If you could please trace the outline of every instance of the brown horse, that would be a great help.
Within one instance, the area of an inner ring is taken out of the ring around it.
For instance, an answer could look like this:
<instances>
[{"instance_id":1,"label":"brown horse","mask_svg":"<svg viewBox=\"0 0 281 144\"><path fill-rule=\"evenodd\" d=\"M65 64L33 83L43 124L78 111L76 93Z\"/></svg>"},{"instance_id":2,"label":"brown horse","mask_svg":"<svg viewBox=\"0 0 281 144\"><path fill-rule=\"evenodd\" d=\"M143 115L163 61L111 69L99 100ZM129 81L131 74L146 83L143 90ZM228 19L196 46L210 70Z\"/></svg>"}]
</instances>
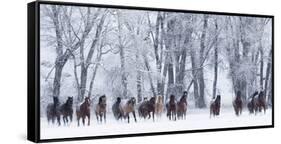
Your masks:
<instances>
[{"instance_id":1,"label":"brown horse","mask_svg":"<svg viewBox=\"0 0 281 144\"><path fill-rule=\"evenodd\" d=\"M170 95L170 99L168 103L166 104L167 112L167 116L169 119L170 120L176 120L176 117L177 103L174 95Z\"/></svg>"},{"instance_id":2,"label":"brown horse","mask_svg":"<svg viewBox=\"0 0 281 144\"><path fill-rule=\"evenodd\" d=\"M180 99L180 100L177 104L177 115L178 119L186 119L187 104L187 92L185 91L183 95Z\"/></svg>"},{"instance_id":3,"label":"brown horse","mask_svg":"<svg viewBox=\"0 0 281 144\"><path fill-rule=\"evenodd\" d=\"M73 97L68 97L68 98L64 104L60 107L60 112L61 112L64 124L68 124L69 121L72 122L73 114ZM71 120L68 120L68 116L69 118Z\"/></svg>"},{"instance_id":4,"label":"brown horse","mask_svg":"<svg viewBox=\"0 0 281 144\"><path fill-rule=\"evenodd\" d=\"M155 109L155 105L156 99L157 98L153 97L148 101L146 101L142 102L138 109L139 116L144 118L145 119L148 115L148 119L152 118L151 117L151 113L152 113L152 117L154 122Z\"/></svg>"},{"instance_id":5,"label":"brown horse","mask_svg":"<svg viewBox=\"0 0 281 144\"><path fill-rule=\"evenodd\" d=\"M155 109L155 113L157 117L161 117L161 115L163 112L164 105L163 102L163 96L157 96L156 98Z\"/></svg>"},{"instance_id":6,"label":"brown horse","mask_svg":"<svg viewBox=\"0 0 281 144\"><path fill-rule=\"evenodd\" d=\"M262 92L261 90L259 94L257 98L256 96L254 99L254 106L255 114L257 114L257 112L262 112L263 109L264 113L266 113L266 102L264 94L263 90Z\"/></svg>"},{"instance_id":7,"label":"brown horse","mask_svg":"<svg viewBox=\"0 0 281 144\"><path fill-rule=\"evenodd\" d=\"M46 109L47 119L49 124L50 119L54 125L55 122L55 119L57 119L57 122L59 126L61 125L60 118L60 105L58 97L53 97L53 103L48 104Z\"/></svg>"},{"instance_id":8,"label":"brown horse","mask_svg":"<svg viewBox=\"0 0 281 144\"><path fill-rule=\"evenodd\" d=\"M127 118L128 120L128 124L130 121L130 119L129 114L132 113L134 118L135 122L137 122L135 112L136 99L133 97L129 99L125 104L126 105L121 106L121 109L122 115L124 118L125 119Z\"/></svg>"},{"instance_id":9,"label":"brown horse","mask_svg":"<svg viewBox=\"0 0 281 144\"><path fill-rule=\"evenodd\" d=\"M238 90L237 95L234 100L233 103L233 105L236 116L238 116L242 114L243 104L241 96L241 92L239 91Z\"/></svg>"},{"instance_id":10,"label":"brown horse","mask_svg":"<svg viewBox=\"0 0 281 144\"><path fill-rule=\"evenodd\" d=\"M87 116L88 120L88 127L90 124L90 97L85 97L85 99L83 103L79 105L76 109L76 113L78 124L78 126L80 126L80 122L79 124L80 118L82 118L82 122L84 126L85 124L85 119Z\"/></svg>"},{"instance_id":11,"label":"brown horse","mask_svg":"<svg viewBox=\"0 0 281 144\"><path fill-rule=\"evenodd\" d=\"M103 96L99 97L99 101L97 105L96 106L95 112L97 120L98 123L100 121L102 124L102 117L104 117L104 122L106 122L106 104L107 106L106 101L106 97L105 95L101 95Z\"/></svg>"},{"instance_id":12,"label":"brown horse","mask_svg":"<svg viewBox=\"0 0 281 144\"><path fill-rule=\"evenodd\" d=\"M210 106L210 118L213 114L213 116L219 116L220 112L221 100L221 96L220 95L216 95L218 96L214 99L216 100L212 100Z\"/></svg>"}]
</instances>

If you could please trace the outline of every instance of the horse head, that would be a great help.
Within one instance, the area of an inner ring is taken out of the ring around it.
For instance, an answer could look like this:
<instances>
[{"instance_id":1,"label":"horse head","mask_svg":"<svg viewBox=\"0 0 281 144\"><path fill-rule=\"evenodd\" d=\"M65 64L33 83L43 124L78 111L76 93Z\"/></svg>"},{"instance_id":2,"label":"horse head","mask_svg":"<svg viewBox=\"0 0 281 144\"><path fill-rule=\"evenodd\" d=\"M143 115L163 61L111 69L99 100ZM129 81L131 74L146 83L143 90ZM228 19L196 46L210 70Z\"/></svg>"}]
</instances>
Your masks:
<instances>
[{"instance_id":1,"label":"horse head","mask_svg":"<svg viewBox=\"0 0 281 144\"><path fill-rule=\"evenodd\" d=\"M65 102L69 105L73 105L73 97L68 97L67 102Z\"/></svg>"},{"instance_id":2,"label":"horse head","mask_svg":"<svg viewBox=\"0 0 281 144\"><path fill-rule=\"evenodd\" d=\"M184 94L182 95L187 97L187 91L184 91L183 93Z\"/></svg>"},{"instance_id":3,"label":"horse head","mask_svg":"<svg viewBox=\"0 0 281 144\"><path fill-rule=\"evenodd\" d=\"M136 103L136 100L133 96L128 102L129 105L130 103L133 107Z\"/></svg>"},{"instance_id":4,"label":"horse head","mask_svg":"<svg viewBox=\"0 0 281 144\"><path fill-rule=\"evenodd\" d=\"M163 101L163 96L157 96L157 98L156 102L158 103L162 103Z\"/></svg>"},{"instance_id":5,"label":"horse head","mask_svg":"<svg viewBox=\"0 0 281 144\"><path fill-rule=\"evenodd\" d=\"M117 97L117 103L121 103L121 98L119 97Z\"/></svg>"},{"instance_id":6,"label":"horse head","mask_svg":"<svg viewBox=\"0 0 281 144\"><path fill-rule=\"evenodd\" d=\"M221 101L221 96L219 95L217 95L215 102L218 103L222 102Z\"/></svg>"},{"instance_id":7,"label":"horse head","mask_svg":"<svg viewBox=\"0 0 281 144\"><path fill-rule=\"evenodd\" d=\"M149 101L151 104L155 104L156 100L156 98L155 97L151 97Z\"/></svg>"},{"instance_id":8,"label":"horse head","mask_svg":"<svg viewBox=\"0 0 281 144\"><path fill-rule=\"evenodd\" d=\"M262 91L261 90L258 96L258 98L259 100L263 100L264 98L264 92Z\"/></svg>"},{"instance_id":9,"label":"horse head","mask_svg":"<svg viewBox=\"0 0 281 144\"><path fill-rule=\"evenodd\" d=\"M99 102L98 103L99 105L104 104L106 104L106 96L105 95L101 95L103 96L99 97Z\"/></svg>"},{"instance_id":10,"label":"horse head","mask_svg":"<svg viewBox=\"0 0 281 144\"><path fill-rule=\"evenodd\" d=\"M85 97L84 103L88 106L90 106L91 101L90 103L90 97Z\"/></svg>"},{"instance_id":11,"label":"horse head","mask_svg":"<svg viewBox=\"0 0 281 144\"><path fill-rule=\"evenodd\" d=\"M170 101L174 101L175 100L175 96L174 95L170 95Z\"/></svg>"}]
</instances>

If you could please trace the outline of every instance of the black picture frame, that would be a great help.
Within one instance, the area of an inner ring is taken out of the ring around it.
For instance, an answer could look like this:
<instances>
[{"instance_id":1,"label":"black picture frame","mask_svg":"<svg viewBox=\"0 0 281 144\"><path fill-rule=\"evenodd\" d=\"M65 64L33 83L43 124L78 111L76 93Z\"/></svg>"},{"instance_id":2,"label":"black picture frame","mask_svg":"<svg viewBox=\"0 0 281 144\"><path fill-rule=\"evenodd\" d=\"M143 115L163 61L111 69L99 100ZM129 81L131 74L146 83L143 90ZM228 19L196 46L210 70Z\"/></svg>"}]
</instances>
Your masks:
<instances>
[{"instance_id":1,"label":"black picture frame","mask_svg":"<svg viewBox=\"0 0 281 144\"><path fill-rule=\"evenodd\" d=\"M27 7L28 13L28 52L28 102L27 107L28 111L27 122L28 127L27 132L27 139L34 142L52 142L59 141L82 140L112 138L130 137L141 136L163 135L170 134L181 134L188 133L209 132L219 131L240 130L247 129L270 128L274 128L274 15L249 14L239 13L217 12L206 11L184 10L177 9L159 8L138 7L134 6L128 6L106 5L101 4L79 3L66 2L46 1L36 1L34 2L28 3ZM224 15L231 16L245 16L249 17L270 18L272 21L272 121L271 125L242 127L228 128L203 129L197 130L172 131L162 132L142 133L130 134L108 135L100 136L78 137L65 138L51 139L41 139L40 136L40 77L40 37L40 4L58 5L77 6L89 7L110 8L122 9L137 10L158 11L187 13L198 14Z\"/></svg>"}]
</instances>

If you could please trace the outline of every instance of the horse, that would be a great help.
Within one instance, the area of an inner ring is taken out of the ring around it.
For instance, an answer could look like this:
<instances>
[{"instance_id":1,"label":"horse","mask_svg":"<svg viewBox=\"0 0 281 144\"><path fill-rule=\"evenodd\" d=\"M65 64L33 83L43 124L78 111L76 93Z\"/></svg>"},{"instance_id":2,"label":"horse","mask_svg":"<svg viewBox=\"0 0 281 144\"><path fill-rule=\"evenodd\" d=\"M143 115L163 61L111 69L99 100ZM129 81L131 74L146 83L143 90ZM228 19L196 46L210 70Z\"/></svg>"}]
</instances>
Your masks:
<instances>
[{"instance_id":1,"label":"horse","mask_svg":"<svg viewBox=\"0 0 281 144\"><path fill-rule=\"evenodd\" d=\"M78 124L78 126L80 126L80 122L79 124L80 118L82 118L82 122L84 126L85 124L85 119L87 116L88 120L88 127L90 124L90 97L85 97L84 101L81 105L80 103L76 109L76 113Z\"/></svg>"},{"instance_id":2,"label":"horse","mask_svg":"<svg viewBox=\"0 0 281 144\"><path fill-rule=\"evenodd\" d=\"M257 114L257 112L262 112L262 108L263 109L265 114L266 112L266 102L265 98L264 93L265 92L261 91L260 92L258 95L258 97L255 97L254 102L255 109L253 110L255 110L255 114Z\"/></svg>"},{"instance_id":3,"label":"horse","mask_svg":"<svg viewBox=\"0 0 281 144\"><path fill-rule=\"evenodd\" d=\"M255 100L256 102L255 98L258 94L258 91L256 91L252 94L251 98L250 96L247 104L248 109L250 114L253 114L255 111L255 106L256 108L255 104L256 106Z\"/></svg>"},{"instance_id":4,"label":"horse","mask_svg":"<svg viewBox=\"0 0 281 144\"><path fill-rule=\"evenodd\" d=\"M238 116L242 114L243 104L241 96L241 92L239 91L238 90L237 95L234 100L233 103L233 105L236 116Z\"/></svg>"},{"instance_id":5,"label":"horse","mask_svg":"<svg viewBox=\"0 0 281 144\"><path fill-rule=\"evenodd\" d=\"M53 97L53 103L48 104L46 109L47 119L49 124L50 120L51 120L53 124L55 123L55 119L57 119L57 122L59 126L61 125L60 118L60 111L59 109L60 105L58 97Z\"/></svg>"},{"instance_id":6,"label":"horse","mask_svg":"<svg viewBox=\"0 0 281 144\"><path fill-rule=\"evenodd\" d=\"M113 104L112 109L113 114L116 120L122 119L123 114L122 113L121 104L120 106L121 100L120 96L119 98L118 96L117 99L115 103Z\"/></svg>"},{"instance_id":7,"label":"horse","mask_svg":"<svg viewBox=\"0 0 281 144\"><path fill-rule=\"evenodd\" d=\"M187 97L187 92L184 92L183 96L182 96L177 104L177 115L178 119L182 118L180 119L186 119L187 104L187 99L186 101Z\"/></svg>"},{"instance_id":8,"label":"horse","mask_svg":"<svg viewBox=\"0 0 281 144\"><path fill-rule=\"evenodd\" d=\"M97 105L96 106L95 112L98 123L100 121L102 124L102 117L104 117L104 122L106 122L106 104L107 106L106 101L106 97L105 95L101 95L103 96L99 97L99 100Z\"/></svg>"},{"instance_id":9,"label":"horse","mask_svg":"<svg viewBox=\"0 0 281 144\"><path fill-rule=\"evenodd\" d=\"M129 114L132 113L135 121L136 123L137 121L135 113L136 99L133 97L129 99L125 104L126 105L121 106L121 109L122 115L124 118L125 119L127 118L128 120L128 124L130 121L130 119Z\"/></svg>"},{"instance_id":10,"label":"horse","mask_svg":"<svg viewBox=\"0 0 281 144\"><path fill-rule=\"evenodd\" d=\"M157 117L161 117L161 113L162 115L164 105L163 104L163 96L157 96L156 98L155 109L155 113Z\"/></svg>"},{"instance_id":11,"label":"horse","mask_svg":"<svg viewBox=\"0 0 281 144\"><path fill-rule=\"evenodd\" d=\"M155 109L155 105L156 99L155 97L151 97L149 101L146 101L142 102L138 109L139 115L139 116L144 118L145 119L148 115L148 119L152 118L151 117L151 113L152 113L152 117L154 122Z\"/></svg>"},{"instance_id":12,"label":"horse","mask_svg":"<svg viewBox=\"0 0 281 144\"><path fill-rule=\"evenodd\" d=\"M73 97L68 97L68 99L66 101L60 108L61 116L62 114L64 124L67 124L69 122L68 118L69 116L70 122L72 122L73 114Z\"/></svg>"},{"instance_id":13,"label":"horse","mask_svg":"<svg viewBox=\"0 0 281 144\"><path fill-rule=\"evenodd\" d=\"M170 99L168 103L166 104L167 112L167 116L169 119L170 120L175 120L176 122L176 117L177 103L174 95L170 95Z\"/></svg>"},{"instance_id":14,"label":"horse","mask_svg":"<svg viewBox=\"0 0 281 144\"><path fill-rule=\"evenodd\" d=\"M220 112L221 100L221 96L219 95L217 95L217 97L211 101L210 108L210 118L213 114L213 116L219 116Z\"/></svg>"}]
</instances>

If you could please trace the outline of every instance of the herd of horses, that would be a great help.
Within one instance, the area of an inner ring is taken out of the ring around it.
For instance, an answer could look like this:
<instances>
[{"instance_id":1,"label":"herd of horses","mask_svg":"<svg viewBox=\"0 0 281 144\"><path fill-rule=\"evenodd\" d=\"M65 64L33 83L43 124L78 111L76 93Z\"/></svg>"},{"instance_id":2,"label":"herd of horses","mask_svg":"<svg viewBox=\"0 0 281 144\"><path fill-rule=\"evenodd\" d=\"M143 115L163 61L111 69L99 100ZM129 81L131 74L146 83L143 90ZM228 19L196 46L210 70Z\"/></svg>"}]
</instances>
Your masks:
<instances>
[{"instance_id":1,"label":"herd of horses","mask_svg":"<svg viewBox=\"0 0 281 144\"><path fill-rule=\"evenodd\" d=\"M163 96L150 97L149 101L146 97L137 107L136 100L134 97L127 99L123 99L119 97L115 101L112 106L112 111L113 115L116 120L124 120L130 123L130 114L132 114L135 122L137 122L136 113L136 109L140 119L151 119L155 120L155 116L161 118L162 114L164 113L164 109L166 109L166 115L169 120L186 119L187 110L188 106L187 99L187 92L184 90L183 94L177 102L175 95L170 95L168 102L164 105L163 100ZM48 104L46 110L48 123L50 122L55 123L56 120L59 126L61 123L61 116L65 125L72 122L74 110L73 109L73 97L68 97L64 104L60 105L58 97L53 97L53 103ZM255 91L249 98L246 103L250 114L254 113L256 114L263 111L266 112L266 102L263 90L262 92ZM91 115L91 107L92 103L90 97L85 97L83 102L76 106L76 113L77 123L79 127L81 118L84 126L85 124L90 125ZM106 95L103 95L98 98L98 103L94 107L94 111L98 123L106 123L107 105L107 99ZM210 103L210 116L219 116L221 107L221 95L217 95ZM233 105L234 111L237 116L241 115L245 101L242 100L241 92L238 91L233 101Z\"/></svg>"}]
</instances>

